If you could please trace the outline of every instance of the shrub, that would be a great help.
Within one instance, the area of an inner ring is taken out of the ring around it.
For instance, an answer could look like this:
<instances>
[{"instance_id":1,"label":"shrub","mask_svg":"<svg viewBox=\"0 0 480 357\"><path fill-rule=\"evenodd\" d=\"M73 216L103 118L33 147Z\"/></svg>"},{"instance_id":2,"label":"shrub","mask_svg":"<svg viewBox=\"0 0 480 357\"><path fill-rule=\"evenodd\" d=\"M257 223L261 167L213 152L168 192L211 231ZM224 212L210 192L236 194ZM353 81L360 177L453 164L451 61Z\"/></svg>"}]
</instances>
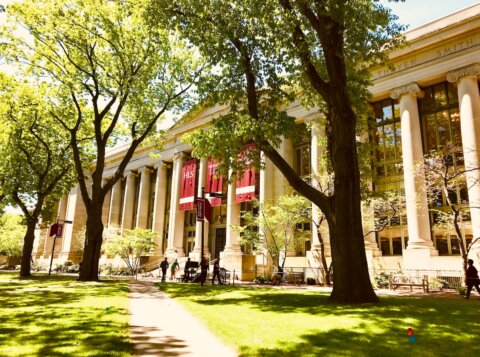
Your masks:
<instances>
[{"instance_id":1,"label":"shrub","mask_svg":"<svg viewBox=\"0 0 480 357\"><path fill-rule=\"evenodd\" d=\"M466 295L467 289L465 286L461 286L457 288L456 289L460 295Z\"/></svg>"},{"instance_id":2,"label":"shrub","mask_svg":"<svg viewBox=\"0 0 480 357\"><path fill-rule=\"evenodd\" d=\"M266 282L268 282L268 278L264 276L257 276L254 281L255 283L264 284Z\"/></svg>"},{"instance_id":3,"label":"shrub","mask_svg":"<svg viewBox=\"0 0 480 357\"><path fill-rule=\"evenodd\" d=\"M433 278L432 280L429 280L429 289L436 290L438 290L449 287L448 286L448 282L445 280L437 278Z\"/></svg>"},{"instance_id":4,"label":"shrub","mask_svg":"<svg viewBox=\"0 0 480 357\"><path fill-rule=\"evenodd\" d=\"M389 274L385 272L382 272L374 277L374 283L375 287L380 288L388 288L390 280L392 276L392 274Z\"/></svg>"}]
</instances>

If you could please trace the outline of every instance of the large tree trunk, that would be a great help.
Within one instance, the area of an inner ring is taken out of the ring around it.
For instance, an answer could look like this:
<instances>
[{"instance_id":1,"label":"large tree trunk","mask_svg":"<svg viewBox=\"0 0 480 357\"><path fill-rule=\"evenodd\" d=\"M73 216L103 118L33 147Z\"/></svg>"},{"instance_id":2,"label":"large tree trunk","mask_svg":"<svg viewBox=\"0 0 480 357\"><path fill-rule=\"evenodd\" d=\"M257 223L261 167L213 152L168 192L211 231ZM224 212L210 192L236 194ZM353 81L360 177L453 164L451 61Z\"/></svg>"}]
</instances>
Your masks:
<instances>
[{"instance_id":1,"label":"large tree trunk","mask_svg":"<svg viewBox=\"0 0 480 357\"><path fill-rule=\"evenodd\" d=\"M101 253L101 248L103 240L103 230L104 228L102 220L102 209L103 203L98 200L92 200L86 224L86 233L83 258L79 276L80 281L98 281L99 261Z\"/></svg>"},{"instance_id":2,"label":"large tree trunk","mask_svg":"<svg viewBox=\"0 0 480 357\"><path fill-rule=\"evenodd\" d=\"M335 173L334 195L331 201L333 220L329 219L330 238L332 253L334 283L332 293L329 299L334 302L345 303L364 303L378 301L370 280L366 256L362 225L360 185L360 177L356 147L355 116L352 109L348 106L341 106L344 97L340 95L334 98L335 104L331 106L334 117L332 121L333 132L332 130L331 154L333 169Z\"/></svg>"},{"instance_id":3,"label":"large tree trunk","mask_svg":"<svg viewBox=\"0 0 480 357\"><path fill-rule=\"evenodd\" d=\"M21 277L31 277L31 258L35 236L35 228L37 220L31 218L27 220L27 230L24 237L24 242L22 254L20 274Z\"/></svg>"}]
</instances>

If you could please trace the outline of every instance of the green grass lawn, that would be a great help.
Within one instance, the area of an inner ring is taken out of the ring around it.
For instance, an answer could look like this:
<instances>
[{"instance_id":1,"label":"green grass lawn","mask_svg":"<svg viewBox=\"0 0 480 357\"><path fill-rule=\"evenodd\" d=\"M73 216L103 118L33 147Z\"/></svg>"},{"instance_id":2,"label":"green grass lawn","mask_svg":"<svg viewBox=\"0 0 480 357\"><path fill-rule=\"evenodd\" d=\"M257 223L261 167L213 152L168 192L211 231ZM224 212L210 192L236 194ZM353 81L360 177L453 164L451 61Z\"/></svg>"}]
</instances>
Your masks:
<instances>
[{"instance_id":1,"label":"green grass lawn","mask_svg":"<svg viewBox=\"0 0 480 357\"><path fill-rule=\"evenodd\" d=\"M29 279L19 279L16 273L0 273L0 356L130 356L132 351L128 335L128 287L126 282L77 282L75 277L37 275Z\"/></svg>"},{"instance_id":2,"label":"green grass lawn","mask_svg":"<svg viewBox=\"0 0 480 357\"><path fill-rule=\"evenodd\" d=\"M201 286L193 284L159 284L161 290L180 302L191 312L205 322L208 327L227 344L235 347L241 356L434 356L471 356L480 355L480 301L477 294L469 301L456 298L428 297L423 298L405 297L382 297L378 304L350 305L336 305L327 302L327 294L303 290L282 290L270 288L257 288L222 286ZM407 331L410 327L414 329L415 342L410 342Z\"/></svg>"}]
</instances>

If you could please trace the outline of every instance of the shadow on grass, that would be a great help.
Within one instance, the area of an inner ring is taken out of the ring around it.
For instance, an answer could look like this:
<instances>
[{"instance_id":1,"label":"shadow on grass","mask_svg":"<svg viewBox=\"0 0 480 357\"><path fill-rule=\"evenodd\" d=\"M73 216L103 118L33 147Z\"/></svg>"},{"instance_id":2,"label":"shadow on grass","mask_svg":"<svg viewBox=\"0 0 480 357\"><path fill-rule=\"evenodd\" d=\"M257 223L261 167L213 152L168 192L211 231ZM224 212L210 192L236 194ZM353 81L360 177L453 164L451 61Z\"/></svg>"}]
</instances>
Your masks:
<instances>
[{"instance_id":1,"label":"shadow on grass","mask_svg":"<svg viewBox=\"0 0 480 357\"><path fill-rule=\"evenodd\" d=\"M82 283L76 282L74 277L51 276L53 277L35 276L29 279L14 278L4 284L0 293L0 354L12 355L47 356L72 356L93 355L97 356L130 355L131 350L126 322L127 310L120 306L105 307L110 299L125 295L128 290L126 283L120 284L114 282ZM0 279L5 277L0 274Z\"/></svg>"},{"instance_id":2,"label":"shadow on grass","mask_svg":"<svg viewBox=\"0 0 480 357\"><path fill-rule=\"evenodd\" d=\"M343 356L405 356L409 354L423 356L437 356L468 355L480 353L478 326L480 319L480 301L464 301L456 298L446 299L431 297L414 298L410 297L382 297L379 303L358 305L338 305L327 302L328 294L308 291L242 287L203 287L196 285L174 284L161 284L159 288L174 298L185 300L209 311L235 311L236 307L248 308L248 319L258 319L258 324L265 325L269 324L265 317L279 321L279 326L272 326L271 331L281 330L285 328L282 323L295 327L295 320L309 319L313 324L300 330L288 331L292 338L283 337L277 340L278 336L254 336L273 343L276 347L266 348L260 344L236 344L241 356L316 356L320 355ZM407 334L408 327L414 328L416 341L411 343Z\"/></svg>"}]
</instances>

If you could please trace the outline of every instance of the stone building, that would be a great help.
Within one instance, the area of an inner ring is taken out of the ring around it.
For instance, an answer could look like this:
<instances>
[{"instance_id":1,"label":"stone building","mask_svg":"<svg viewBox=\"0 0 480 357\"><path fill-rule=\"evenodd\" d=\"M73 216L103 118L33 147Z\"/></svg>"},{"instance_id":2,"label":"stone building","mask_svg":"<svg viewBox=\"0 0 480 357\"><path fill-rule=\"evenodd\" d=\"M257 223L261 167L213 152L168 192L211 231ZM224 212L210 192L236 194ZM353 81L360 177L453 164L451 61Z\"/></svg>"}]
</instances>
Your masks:
<instances>
[{"instance_id":1,"label":"stone building","mask_svg":"<svg viewBox=\"0 0 480 357\"><path fill-rule=\"evenodd\" d=\"M369 234L364 240L370 268L378 269L461 270L458 247L451 231L434 229L435 218L429 210L424 188L426 179L414 172L414 165L429 151L448 141L463 145L465 164L480 168L478 152L480 143L480 101L478 77L480 73L480 3L407 32L407 46L390 54L390 65L372 69L371 101L375 129L370 138L377 144L373 166L377 178L372 184L377 191L396 190L406 196L406 215L402 215L381 232ZM222 257L222 264L244 279L253 278L254 265L262 265L259 256L246 254L239 241L239 233L231 229L231 225L240 225L240 211L251 209L253 198L263 201L273 200L286 192L287 186L281 173L267 160L261 173L249 172L250 179L228 184L211 175L215 163L206 159L192 160L189 153L192 148L180 141L183 135L195 129L208 126L210 120L227 112L227 107L218 106L202 110L193 117L178 121L170 131L163 151L159 153L153 148L145 147L137 151L127 168L124 178L115 185L106 200L103 217L105 226L138 227L158 232L156 248L148 259L154 263L162 257L200 257L201 223L196 222L193 197L201 194L201 188L217 186L209 192L224 192L224 198L212 198L212 220L205 223L205 253L212 258ZM59 220L71 220L73 224L65 225L62 237L56 241L55 255L59 261L81 259L83 245L80 234L85 222L85 212L78 188L74 187L58 204ZM312 128L303 142L294 142L284 138L279 151L300 175L318 171L321 131ZM318 263L313 257L320 247L315 230L306 223L305 229L312 229L312 237L290 253L285 266L299 268L317 267ZM50 256L53 241L46 232L39 230L35 248L35 258L41 260ZM306 109L297 101L286 108L288 114L306 122L319 117L315 109ZM463 227L467 241L480 236L480 209L472 209L470 222ZM473 207L480 207L480 187L474 187L466 192L454 192L458 201L468 202ZM110 151L104 177L112 175L124 149L120 148ZM466 181L472 183L479 178L477 172L470 172ZM445 199L439 198L439 205L445 205ZM478 260L478 249L471 254Z\"/></svg>"}]
</instances>

